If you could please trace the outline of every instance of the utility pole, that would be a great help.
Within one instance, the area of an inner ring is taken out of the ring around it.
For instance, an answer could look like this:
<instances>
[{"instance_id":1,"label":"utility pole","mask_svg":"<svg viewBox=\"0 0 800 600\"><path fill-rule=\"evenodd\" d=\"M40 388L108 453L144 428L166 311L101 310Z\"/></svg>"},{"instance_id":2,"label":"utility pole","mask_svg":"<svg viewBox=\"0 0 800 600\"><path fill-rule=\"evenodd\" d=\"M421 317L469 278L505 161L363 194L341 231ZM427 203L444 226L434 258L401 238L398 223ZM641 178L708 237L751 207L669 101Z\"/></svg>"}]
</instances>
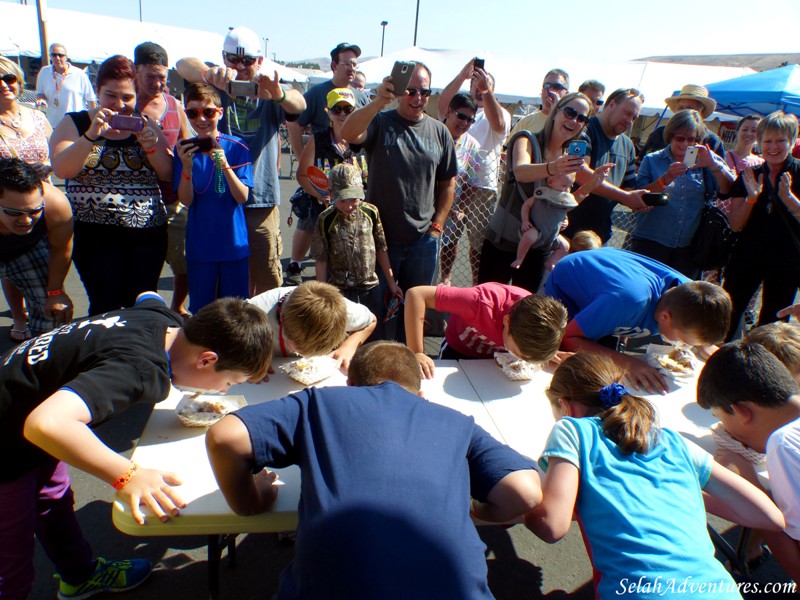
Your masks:
<instances>
[{"instance_id":1,"label":"utility pole","mask_svg":"<svg viewBox=\"0 0 800 600\"><path fill-rule=\"evenodd\" d=\"M42 66L50 65L49 48L47 33L47 28L46 24L47 20L46 13L46 0L37 0L37 13L40 42L41 60Z\"/></svg>"},{"instance_id":2,"label":"utility pole","mask_svg":"<svg viewBox=\"0 0 800 600\"><path fill-rule=\"evenodd\" d=\"M420 0L417 0L416 7L415 27L414 34L413 46L417 47L416 46L417 44L417 34L418 26L419 14Z\"/></svg>"},{"instance_id":3,"label":"utility pole","mask_svg":"<svg viewBox=\"0 0 800 600\"><path fill-rule=\"evenodd\" d=\"M382 28L381 52L380 54L381 58L384 54L384 49L385 29L388 24L388 21L383 20L380 24Z\"/></svg>"}]
</instances>

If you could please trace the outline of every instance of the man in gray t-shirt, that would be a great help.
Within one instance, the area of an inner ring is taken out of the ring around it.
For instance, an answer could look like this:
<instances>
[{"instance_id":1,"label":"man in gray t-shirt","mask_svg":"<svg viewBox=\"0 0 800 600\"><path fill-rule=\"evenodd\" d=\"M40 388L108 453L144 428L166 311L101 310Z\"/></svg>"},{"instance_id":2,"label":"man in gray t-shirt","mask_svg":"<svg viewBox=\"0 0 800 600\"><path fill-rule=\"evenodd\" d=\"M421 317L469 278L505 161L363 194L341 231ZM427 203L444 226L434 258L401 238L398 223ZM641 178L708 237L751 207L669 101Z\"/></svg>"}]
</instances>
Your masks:
<instances>
[{"instance_id":1,"label":"man in gray t-shirt","mask_svg":"<svg viewBox=\"0 0 800 600\"><path fill-rule=\"evenodd\" d=\"M439 238L453 202L457 162L452 137L445 125L424 113L430 94L430 71L424 64L418 63L406 90L395 90L390 76L384 79L370 104L352 113L343 126L342 136L352 144L362 144L366 150L369 169L369 181L366 200L378 206L387 241L390 261L395 279L403 289L432 283L437 259ZM398 97L398 109L381 112L395 97ZM397 322L398 339L403 337L402 313ZM381 284L386 285L381 273Z\"/></svg>"}]
</instances>

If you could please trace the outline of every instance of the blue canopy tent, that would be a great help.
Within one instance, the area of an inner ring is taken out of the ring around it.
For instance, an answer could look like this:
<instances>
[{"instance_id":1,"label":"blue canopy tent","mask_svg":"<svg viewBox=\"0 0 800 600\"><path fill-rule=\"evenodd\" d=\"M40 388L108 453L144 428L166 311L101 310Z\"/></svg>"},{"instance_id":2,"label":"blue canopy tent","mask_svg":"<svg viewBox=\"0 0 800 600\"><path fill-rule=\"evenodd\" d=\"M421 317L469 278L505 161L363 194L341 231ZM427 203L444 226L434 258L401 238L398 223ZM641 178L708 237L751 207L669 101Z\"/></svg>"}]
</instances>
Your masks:
<instances>
[{"instance_id":1,"label":"blue canopy tent","mask_svg":"<svg viewBox=\"0 0 800 600\"><path fill-rule=\"evenodd\" d=\"M764 116L776 110L780 110L800 116L800 65L791 65L762 72L706 85L710 96L717 102L717 111L743 116L754 112Z\"/></svg>"}]
</instances>

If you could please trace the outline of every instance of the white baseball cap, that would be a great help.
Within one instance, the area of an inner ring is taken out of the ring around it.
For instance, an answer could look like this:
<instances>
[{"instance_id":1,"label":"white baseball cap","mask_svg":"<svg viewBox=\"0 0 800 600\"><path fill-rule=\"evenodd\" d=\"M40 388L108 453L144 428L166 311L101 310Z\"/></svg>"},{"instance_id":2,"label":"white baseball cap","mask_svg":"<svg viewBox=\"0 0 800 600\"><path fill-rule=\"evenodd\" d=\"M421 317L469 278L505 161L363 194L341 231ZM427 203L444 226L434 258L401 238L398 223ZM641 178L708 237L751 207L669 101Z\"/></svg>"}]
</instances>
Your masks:
<instances>
[{"instance_id":1,"label":"white baseball cap","mask_svg":"<svg viewBox=\"0 0 800 600\"><path fill-rule=\"evenodd\" d=\"M262 56L261 43L256 33L252 30L246 27L237 27L229 31L224 41L223 51L230 54L254 56Z\"/></svg>"}]
</instances>

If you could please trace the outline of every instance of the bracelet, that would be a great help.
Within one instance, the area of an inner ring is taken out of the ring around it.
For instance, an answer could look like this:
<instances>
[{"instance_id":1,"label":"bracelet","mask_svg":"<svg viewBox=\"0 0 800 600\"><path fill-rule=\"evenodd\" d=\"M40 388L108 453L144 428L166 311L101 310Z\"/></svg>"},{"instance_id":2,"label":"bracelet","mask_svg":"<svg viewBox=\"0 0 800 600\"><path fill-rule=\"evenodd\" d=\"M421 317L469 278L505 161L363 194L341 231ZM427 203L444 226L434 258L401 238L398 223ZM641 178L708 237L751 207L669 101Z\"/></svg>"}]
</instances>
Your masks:
<instances>
[{"instance_id":1,"label":"bracelet","mask_svg":"<svg viewBox=\"0 0 800 600\"><path fill-rule=\"evenodd\" d=\"M282 94L281 98L277 101L278 104L282 104L285 101L286 97L286 92L282 87Z\"/></svg>"},{"instance_id":2,"label":"bracelet","mask_svg":"<svg viewBox=\"0 0 800 600\"><path fill-rule=\"evenodd\" d=\"M547 162L546 165L546 170L548 175L550 176L554 175L553 174L550 169L550 162Z\"/></svg>"},{"instance_id":3,"label":"bracelet","mask_svg":"<svg viewBox=\"0 0 800 600\"><path fill-rule=\"evenodd\" d=\"M151 155L155 153L157 149L155 147L150 150L144 150L145 154L147 155Z\"/></svg>"},{"instance_id":4,"label":"bracelet","mask_svg":"<svg viewBox=\"0 0 800 600\"><path fill-rule=\"evenodd\" d=\"M131 461L126 471L122 475L112 482L112 487L116 490L120 490L135 476L139 469L139 466L135 462Z\"/></svg>"},{"instance_id":5,"label":"bracelet","mask_svg":"<svg viewBox=\"0 0 800 600\"><path fill-rule=\"evenodd\" d=\"M668 187L669 184L666 181L664 177L664 176L661 177L655 182L659 184L664 188Z\"/></svg>"},{"instance_id":6,"label":"bracelet","mask_svg":"<svg viewBox=\"0 0 800 600\"><path fill-rule=\"evenodd\" d=\"M182 178L188 181L190 181L192 180L192 176L187 174L186 172L182 172Z\"/></svg>"},{"instance_id":7,"label":"bracelet","mask_svg":"<svg viewBox=\"0 0 800 600\"><path fill-rule=\"evenodd\" d=\"M98 137L93 139L89 137L85 132L82 136L83 137L88 141L93 144L97 142L101 139L102 136L98 136Z\"/></svg>"},{"instance_id":8,"label":"bracelet","mask_svg":"<svg viewBox=\"0 0 800 600\"><path fill-rule=\"evenodd\" d=\"M753 205L757 204L758 198L758 196L755 196L753 201L751 202L749 198L750 198L749 194L745 199L745 203L752 206Z\"/></svg>"},{"instance_id":9,"label":"bracelet","mask_svg":"<svg viewBox=\"0 0 800 600\"><path fill-rule=\"evenodd\" d=\"M443 227L441 224L432 221L429 227L440 233L444 232L443 231Z\"/></svg>"},{"instance_id":10,"label":"bracelet","mask_svg":"<svg viewBox=\"0 0 800 600\"><path fill-rule=\"evenodd\" d=\"M59 296L64 294L63 288L58 288L60 289L49 291L49 289L46 293L47 297L54 297Z\"/></svg>"}]
</instances>

